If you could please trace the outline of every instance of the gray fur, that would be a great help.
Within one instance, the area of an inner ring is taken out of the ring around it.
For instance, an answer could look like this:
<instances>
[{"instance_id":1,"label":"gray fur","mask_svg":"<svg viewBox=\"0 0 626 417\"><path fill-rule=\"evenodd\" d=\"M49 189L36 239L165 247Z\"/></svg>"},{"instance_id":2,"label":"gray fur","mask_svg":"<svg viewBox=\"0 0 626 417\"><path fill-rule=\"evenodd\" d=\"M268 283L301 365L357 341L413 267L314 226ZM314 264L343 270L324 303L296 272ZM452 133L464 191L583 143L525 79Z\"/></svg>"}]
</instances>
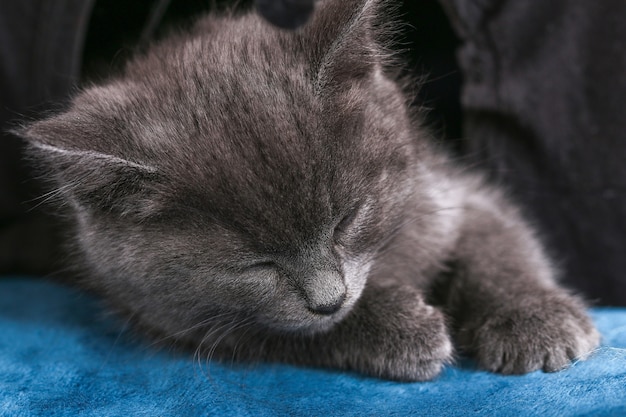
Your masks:
<instances>
[{"instance_id":1,"label":"gray fur","mask_svg":"<svg viewBox=\"0 0 626 417\"><path fill-rule=\"evenodd\" d=\"M130 62L122 75L78 93L67 112L25 127L21 133L31 144L31 154L43 166L75 228L74 239L85 273L83 284L104 294L114 307L158 339L190 345L216 358L275 361L347 369L399 381L432 379L454 355L450 335L486 369L506 373L562 369L574 358L584 358L598 343L599 336L585 313L584 303L555 284L555 272L535 234L501 192L446 158L419 126L398 83L387 74L388 56L380 43L379 0L327 0L319 3L313 20L296 34L273 28L254 14L204 17L191 32L170 37Z\"/></svg>"}]
</instances>

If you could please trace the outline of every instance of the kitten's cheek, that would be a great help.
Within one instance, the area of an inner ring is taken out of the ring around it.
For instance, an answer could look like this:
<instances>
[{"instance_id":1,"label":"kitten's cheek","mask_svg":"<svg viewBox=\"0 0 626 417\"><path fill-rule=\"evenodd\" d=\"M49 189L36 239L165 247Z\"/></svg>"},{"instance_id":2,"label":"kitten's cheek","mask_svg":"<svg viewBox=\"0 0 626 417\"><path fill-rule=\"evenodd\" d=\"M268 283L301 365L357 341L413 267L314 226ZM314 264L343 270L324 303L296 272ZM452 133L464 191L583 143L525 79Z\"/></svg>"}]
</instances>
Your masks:
<instances>
[{"instance_id":1,"label":"kitten's cheek","mask_svg":"<svg viewBox=\"0 0 626 417\"><path fill-rule=\"evenodd\" d=\"M249 299L257 303L261 303L262 304L274 299L278 291L276 281L270 278L259 281L255 281L246 283L244 292Z\"/></svg>"},{"instance_id":2,"label":"kitten's cheek","mask_svg":"<svg viewBox=\"0 0 626 417\"><path fill-rule=\"evenodd\" d=\"M214 278L212 283L206 289L207 293L211 293L211 298L214 303L225 308L237 308L243 311L260 308L264 309L274 301L278 292L276 281L276 277L269 273L260 274L258 273L243 274L230 276L221 276Z\"/></svg>"}]
</instances>

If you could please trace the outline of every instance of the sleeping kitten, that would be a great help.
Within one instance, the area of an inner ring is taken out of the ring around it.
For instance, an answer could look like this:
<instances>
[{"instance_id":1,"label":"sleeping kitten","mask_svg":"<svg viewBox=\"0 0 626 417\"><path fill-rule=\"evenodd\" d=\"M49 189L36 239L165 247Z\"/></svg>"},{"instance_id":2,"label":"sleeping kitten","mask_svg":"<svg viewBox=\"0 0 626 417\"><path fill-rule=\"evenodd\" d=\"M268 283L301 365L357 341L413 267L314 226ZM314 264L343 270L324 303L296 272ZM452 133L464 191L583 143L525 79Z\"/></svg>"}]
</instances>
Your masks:
<instances>
[{"instance_id":1,"label":"sleeping kitten","mask_svg":"<svg viewBox=\"0 0 626 417\"><path fill-rule=\"evenodd\" d=\"M352 370L384 378L407 381L432 379L453 356L452 329L460 348L472 354L484 369L509 374L536 370L555 371L588 354L600 340L582 302L555 284L555 271L532 230L501 192L443 156L413 118L401 87L386 73L387 55L380 43L381 0L327 0L319 2L312 20L297 33L274 28L254 14L204 17L189 33L172 36L129 63L122 75L79 93L66 112L23 128L21 135L29 141L32 155L44 168L74 226L74 240L86 272L84 284L105 295L114 307L156 337L197 347L213 357L284 362Z\"/></svg>"}]
</instances>

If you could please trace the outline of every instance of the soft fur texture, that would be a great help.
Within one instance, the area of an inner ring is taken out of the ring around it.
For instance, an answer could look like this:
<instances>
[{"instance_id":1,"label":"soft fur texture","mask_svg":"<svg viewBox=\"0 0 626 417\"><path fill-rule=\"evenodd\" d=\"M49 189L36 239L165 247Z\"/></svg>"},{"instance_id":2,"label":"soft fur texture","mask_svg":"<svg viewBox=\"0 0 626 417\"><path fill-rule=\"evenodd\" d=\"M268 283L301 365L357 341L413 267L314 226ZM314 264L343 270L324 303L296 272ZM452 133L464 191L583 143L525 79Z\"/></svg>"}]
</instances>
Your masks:
<instances>
[{"instance_id":1,"label":"soft fur texture","mask_svg":"<svg viewBox=\"0 0 626 417\"><path fill-rule=\"evenodd\" d=\"M21 133L31 144L32 156L42 164L75 227L74 240L86 272L84 284L104 294L116 308L160 340L188 344L211 356L247 360L267 360L348 369L396 380L422 380L434 377L454 355L449 331L454 330L461 348L474 354L483 368L504 373L559 370L575 358L582 358L598 344L598 336L580 300L555 285L553 269L533 231L501 193L438 153L407 107L405 94L388 74L385 49L379 45L381 2L328 0L320 3L311 22L296 34L275 29L254 14L209 16L199 21L191 32L170 37L129 63L124 73L105 84L83 90L65 113L26 127Z\"/></svg>"}]
</instances>

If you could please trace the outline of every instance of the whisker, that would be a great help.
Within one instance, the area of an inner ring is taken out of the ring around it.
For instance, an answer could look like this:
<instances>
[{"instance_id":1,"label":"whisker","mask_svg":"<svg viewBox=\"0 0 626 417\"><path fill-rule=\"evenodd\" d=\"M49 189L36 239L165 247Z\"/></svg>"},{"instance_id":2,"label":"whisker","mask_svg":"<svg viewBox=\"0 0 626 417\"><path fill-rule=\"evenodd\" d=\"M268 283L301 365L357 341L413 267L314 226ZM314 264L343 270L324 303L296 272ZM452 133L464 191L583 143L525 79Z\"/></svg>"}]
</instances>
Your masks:
<instances>
[{"instance_id":1,"label":"whisker","mask_svg":"<svg viewBox=\"0 0 626 417\"><path fill-rule=\"evenodd\" d=\"M98 369L97 373L101 372L104 368L108 362L112 354L115 347L119 342L123 334L127 332L130 327L132 321L136 314L135 312L129 316L121 326L114 341L109 348L106 356Z\"/></svg>"},{"instance_id":2,"label":"whisker","mask_svg":"<svg viewBox=\"0 0 626 417\"><path fill-rule=\"evenodd\" d=\"M86 176L83 177L68 183L43 194L30 200L25 201L25 203L29 203L34 202L40 200L37 204L32 207L28 207L28 213L47 203L55 199L60 198L62 194L66 191L70 189L77 188L81 186L83 181ZM63 206L67 204L66 201L62 201L61 205Z\"/></svg>"},{"instance_id":3,"label":"whisker","mask_svg":"<svg viewBox=\"0 0 626 417\"><path fill-rule=\"evenodd\" d=\"M240 322L230 322L232 323L227 323L219 328L220 331L228 326L227 330L225 330L216 338L211 347L208 353L207 357L207 361L211 360L220 342L226 337L230 334L239 326Z\"/></svg>"},{"instance_id":4,"label":"whisker","mask_svg":"<svg viewBox=\"0 0 626 417\"><path fill-rule=\"evenodd\" d=\"M182 336L200 328L207 325L213 321L217 321L225 317L235 314L231 312L226 312L213 316L211 316L187 328L171 334L169 334L153 341L149 346L157 345L169 339L174 339L180 336Z\"/></svg>"},{"instance_id":5,"label":"whisker","mask_svg":"<svg viewBox=\"0 0 626 417\"><path fill-rule=\"evenodd\" d=\"M211 362L216 350L218 346L227 336L233 332L240 326L240 322L234 322L228 323L228 322L220 326L216 329L212 330L210 334L207 335L207 338L209 338L218 332L222 333L216 338L215 338L205 357L205 365L207 368L207 373L210 377L211 373Z\"/></svg>"},{"instance_id":6,"label":"whisker","mask_svg":"<svg viewBox=\"0 0 626 417\"><path fill-rule=\"evenodd\" d=\"M235 344L233 348L233 352L231 358L231 363L232 365L235 361L237 356L237 350L242 340L254 326L254 321L251 317L243 321L241 327L242 328L246 327L245 331L242 332L239 337L235 342Z\"/></svg>"}]
</instances>

